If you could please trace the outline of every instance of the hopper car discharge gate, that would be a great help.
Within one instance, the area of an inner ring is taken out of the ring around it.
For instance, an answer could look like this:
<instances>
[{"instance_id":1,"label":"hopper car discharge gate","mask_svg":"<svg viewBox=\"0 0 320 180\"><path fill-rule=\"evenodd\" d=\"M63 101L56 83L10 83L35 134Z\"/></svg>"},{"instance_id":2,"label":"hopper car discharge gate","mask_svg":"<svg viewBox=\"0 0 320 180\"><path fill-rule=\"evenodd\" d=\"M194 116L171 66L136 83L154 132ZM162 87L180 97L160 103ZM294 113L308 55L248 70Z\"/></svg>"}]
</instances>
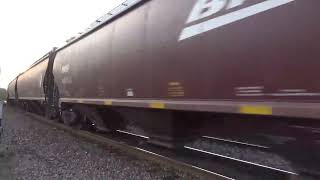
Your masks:
<instances>
[{"instance_id":1,"label":"hopper car discharge gate","mask_svg":"<svg viewBox=\"0 0 320 180\"><path fill-rule=\"evenodd\" d=\"M43 81L43 91L45 96L46 110L45 114L47 118L51 119L56 118L59 116L59 91L54 79L54 76L52 70L53 70L53 66L56 55L56 49L58 48L53 48L51 52L50 51L48 55L49 61L48 59L48 64Z\"/></svg>"}]
</instances>

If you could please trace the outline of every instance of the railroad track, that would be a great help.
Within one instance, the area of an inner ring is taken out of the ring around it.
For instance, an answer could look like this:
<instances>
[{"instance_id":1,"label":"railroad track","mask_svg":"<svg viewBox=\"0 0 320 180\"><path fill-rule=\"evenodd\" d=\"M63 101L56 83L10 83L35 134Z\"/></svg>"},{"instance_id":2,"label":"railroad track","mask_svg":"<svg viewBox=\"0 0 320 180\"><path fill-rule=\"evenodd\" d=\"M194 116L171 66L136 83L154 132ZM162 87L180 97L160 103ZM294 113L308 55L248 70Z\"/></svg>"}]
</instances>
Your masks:
<instances>
[{"instance_id":1,"label":"railroad track","mask_svg":"<svg viewBox=\"0 0 320 180\"><path fill-rule=\"evenodd\" d=\"M107 134L99 134L72 128L57 122L48 120L41 116L29 113L25 113L34 119L63 130L73 135L98 144L103 145L110 146L137 157L140 158L153 161L160 164L174 169L192 174L204 179L222 180L243 179L249 180L252 179L279 179L292 180L301 179L297 173L274 168L222 155L208 152L202 150L187 146L176 151L154 146L147 143L149 137L124 131L120 130L116 132Z\"/></svg>"}]
</instances>

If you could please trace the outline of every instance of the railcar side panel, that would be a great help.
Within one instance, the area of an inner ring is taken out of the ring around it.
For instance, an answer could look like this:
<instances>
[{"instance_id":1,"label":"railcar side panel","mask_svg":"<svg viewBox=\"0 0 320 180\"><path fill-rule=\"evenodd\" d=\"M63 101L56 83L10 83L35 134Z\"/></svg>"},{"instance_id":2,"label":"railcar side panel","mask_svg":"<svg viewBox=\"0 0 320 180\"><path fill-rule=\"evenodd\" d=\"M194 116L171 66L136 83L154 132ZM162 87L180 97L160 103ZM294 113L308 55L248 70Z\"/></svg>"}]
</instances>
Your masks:
<instances>
[{"instance_id":1,"label":"railcar side panel","mask_svg":"<svg viewBox=\"0 0 320 180\"><path fill-rule=\"evenodd\" d=\"M254 43L256 39L261 33L256 27L262 26L264 22L260 22L249 18L244 20L227 25L180 41L176 41L176 64L179 64L176 70L180 72L180 80L185 90L185 96L193 99L222 100L231 100L240 99L244 100L253 99L252 96L240 96L242 92L250 91L243 89L237 89L241 87L264 86L264 81L263 74L260 60L257 56L250 44ZM190 13L187 13L184 17L179 20L183 22L178 29L184 29L199 23L205 23L211 18L220 17L213 15L209 17L192 22L187 23ZM185 12L192 12L195 5L195 0L193 3L188 5ZM221 16L229 11L220 12ZM265 99L265 96L260 96L259 99ZM257 90L256 94L260 93Z\"/></svg>"},{"instance_id":2,"label":"railcar side panel","mask_svg":"<svg viewBox=\"0 0 320 180\"><path fill-rule=\"evenodd\" d=\"M29 69L21 75L19 76L18 80L17 87L19 98L20 99L34 100L38 100L42 98L44 99L43 82L48 63L48 59L46 59L41 62L33 67Z\"/></svg>"},{"instance_id":3,"label":"railcar side panel","mask_svg":"<svg viewBox=\"0 0 320 180\"><path fill-rule=\"evenodd\" d=\"M319 38L320 24L318 19L320 16L319 8L320 2L316 0L306 1L299 1L297 0L289 5L275 10L267 14L260 19L256 19L264 22L264 27L258 25L257 27L261 33L259 40L254 44L254 52L259 53L263 68L266 92L270 99L281 101L300 101L319 102L320 96L320 84L317 78L319 76L320 56L320 49Z\"/></svg>"},{"instance_id":4,"label":"railcar side panel","mask_svg":"<svg viewBox=\"0 0 320 180\"><path fill-rule=\"evenodd\" d=\"M57 53L54 64L53 71L55 77L55 81L58 85L61 98L102 98L111 97L111 85L113 80L111 66L112 68L111 55L111 50L112 36L114 29L113 25L109 25L88 36L76 43L71 45L67 48L63 49Z\"/></svg>"},{"instance_id":5,"label":"railcar side panel","mask_svg":"<svg viewBox=\"0 0 320 180\"><path fill-rule=\"evenodd\" d=\"M145 4L130 12L115 21L115 30L113 35L112 52L112 71L114 80L112 86L112 98L146 98L151 97L151 75L148 70L153 59L148 59L147 54L146 43L146 25L147 17L148 3Z\"/></svg>"},{"instance_id":6,"label":"railcar side panel","mask_svg":"<svg viewBox=\"0 0 320 180\"><path fill-rule=\"evenodd\" d=\"M192 28L196 31L201 31L201 25L205 26L212 21L239 11L245 14L247 9L254 8L268 1L269 4L277 2L271 0L245 1L243 5L226 8L190 22L190 15L194 12L194 8L200 1L195 0L181 1L152 0L119 17L112 22L70 46L58 52L55 65L54 72L61 91L62 97L83 98L136 98L196 100L240 100L247 101L300 100L305 101L318 100L320 94L319 84L316 79L319 54L316 50L320 48L316 41L320 27L316 17L320 15L316 8L319 1L295 1L284 3L264 11L228 24L202 32L190 37L181 38L186 29Z\"/></svg>"},{"instance_id":7,"label":"railcar side panel","mask_svg":"<svg viewBox=\"0 0 320 180\"><path fill-rule=\"evenodd\" d=\"M184 79L187 77L182 77L181 67L187 62L183 59L179 60L177 56L177 48L179 33L183 27L184 22L187 17L187 12L194 2L188 1L169 1L165 2L156 0L150 2L150 6L148 14L146 33L147 52L149 56L149 63L151 64L152 70L150 75L152 78L152 97L157 98L173 99L180 98L189 98L188 93L189 89L185 89L185 83ZM188 78L193 78L190 76L197 76L197 74L188 74ZM199 82L195 81L193 85L195 88ZM203 93L199 93L197 96L200 99ZM195 66L199 63L194 60ZM198 88L200 92L202 88Z\"/></svg>"}]
</instances>

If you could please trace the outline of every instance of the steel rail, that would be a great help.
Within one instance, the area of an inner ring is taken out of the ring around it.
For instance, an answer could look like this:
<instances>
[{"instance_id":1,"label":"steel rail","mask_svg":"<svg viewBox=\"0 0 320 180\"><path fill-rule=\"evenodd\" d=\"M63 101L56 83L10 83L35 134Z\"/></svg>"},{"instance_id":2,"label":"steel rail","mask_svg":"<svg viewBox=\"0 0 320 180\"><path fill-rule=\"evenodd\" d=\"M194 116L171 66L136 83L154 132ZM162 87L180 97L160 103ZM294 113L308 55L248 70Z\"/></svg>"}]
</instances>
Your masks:
<instances>
[{"instance_id":1,"label":"steel rail","mask_svg":"<svg viewBox=\"0 0 320 180\"><path fill-rule=\"evenodd\" d=\"M261 145L253 144L250 143L237 141L233 140L220 138L207 136L203 136L201 137L206 139L213 140L229 143L232 144L242 145L250 147L253 147L265 149L269 149L270 147L265 146Z\"/></svg>"}]
</instances>

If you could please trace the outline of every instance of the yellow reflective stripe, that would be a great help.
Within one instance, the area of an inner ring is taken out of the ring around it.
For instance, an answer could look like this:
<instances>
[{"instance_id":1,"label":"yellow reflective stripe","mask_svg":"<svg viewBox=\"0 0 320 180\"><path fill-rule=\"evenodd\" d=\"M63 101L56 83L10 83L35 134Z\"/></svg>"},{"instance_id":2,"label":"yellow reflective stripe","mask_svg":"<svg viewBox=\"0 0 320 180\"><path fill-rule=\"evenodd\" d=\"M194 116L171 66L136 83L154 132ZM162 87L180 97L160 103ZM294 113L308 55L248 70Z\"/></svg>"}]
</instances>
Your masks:
<instances>
[{"instance_id":1,"label":"yellow reflective stripe","mask_svg":"<svg viewBox=\"0 0 320 180\"><path fill-rule=\"evenodd\" d=\"M149 106L151 108L160 109L164 109L165 108L165 104L161 102L152 102L154 103L150 103Z\"/></svg>"},{"instance_id":2,"label":"yellow reflective stripe","mask_svg":"<svg viewBox=\"0 0 320 180\"><path fill-rule=\"evenodd\" d=\"M108 106L112 105L113 102L110 100L106 100L108 101L104 101L104 105L110 105Z\"/></svg>"},{"instance_id":3,"label":"yellow reflective stripe","mask_svg":"<svg viewBox=\"0 0 320 180\"><path fill-rule=\"evenodd\" d=\"M239 111L241 113L245 114L262 115L272 115L272 107L266 106L260 106L246 105L242 105L244 106L240 106Z\"/></svg>"}]
</instances>

